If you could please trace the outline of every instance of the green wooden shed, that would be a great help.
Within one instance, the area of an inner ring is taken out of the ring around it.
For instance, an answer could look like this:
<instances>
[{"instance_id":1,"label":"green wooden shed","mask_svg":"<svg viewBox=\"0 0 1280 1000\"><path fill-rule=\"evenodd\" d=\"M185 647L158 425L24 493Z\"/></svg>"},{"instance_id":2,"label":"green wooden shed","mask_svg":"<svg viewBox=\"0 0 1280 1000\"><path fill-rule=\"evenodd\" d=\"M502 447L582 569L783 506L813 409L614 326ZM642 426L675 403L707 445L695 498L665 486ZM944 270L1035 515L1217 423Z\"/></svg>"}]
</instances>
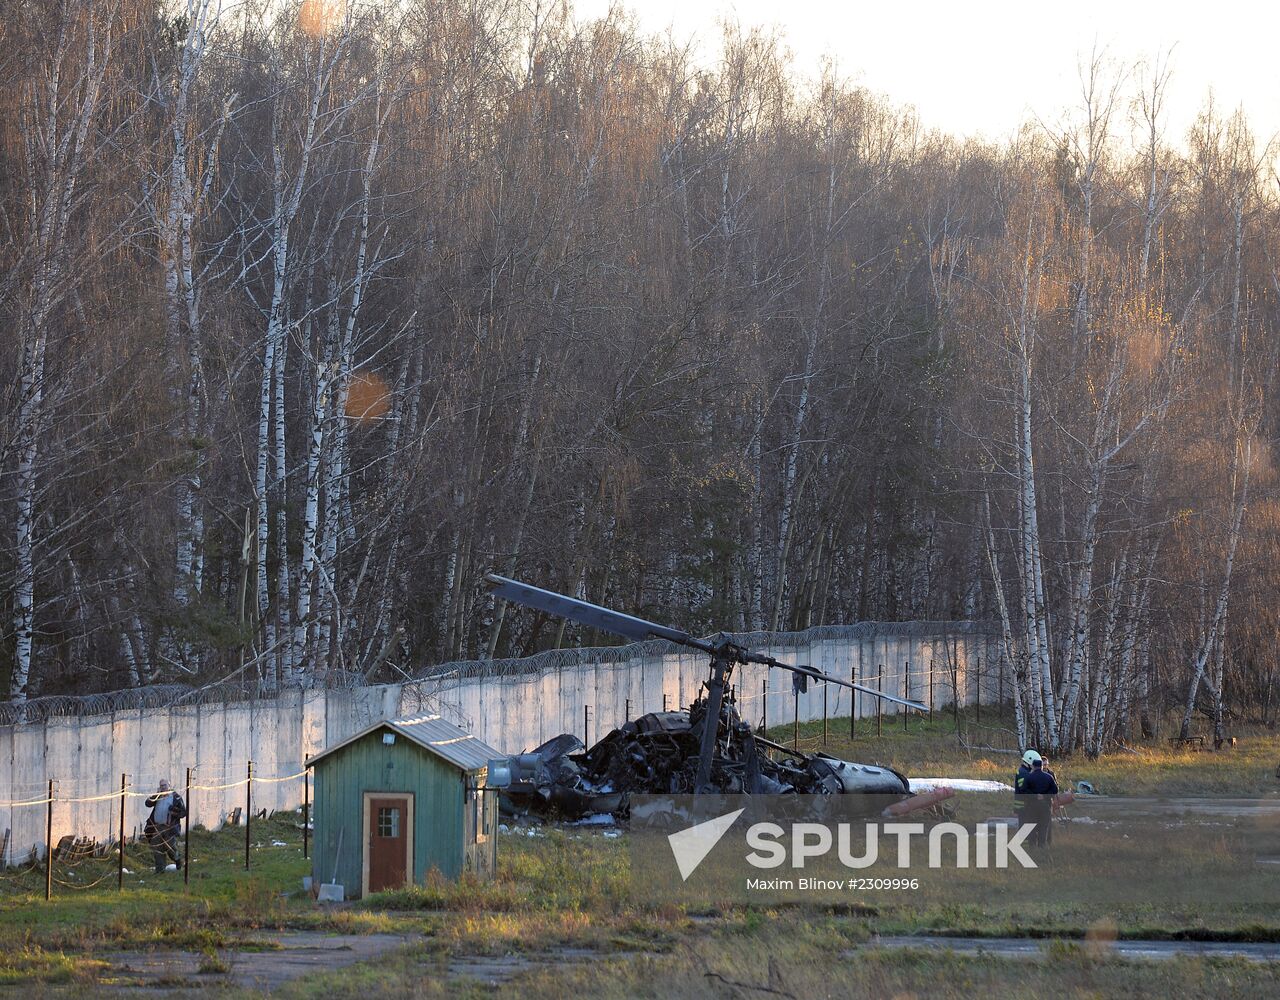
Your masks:
<instances>
[{"instance_id":1,"label":"green wooden shed","mask_svg":"<svg viewBox=\"0 0 1280 1000\"><path fill-rule=\"evenodd\" d=\"M314 771L314 825L313 878L317 884L335 881L345 887L346 898L422 882L433 869L453 880L465 871L490 879L496 868L497 793L484 791L489 761L504 755L435 714L412 719L386 720L329 747L308 760Z\"/></svg>"}]
</instances>

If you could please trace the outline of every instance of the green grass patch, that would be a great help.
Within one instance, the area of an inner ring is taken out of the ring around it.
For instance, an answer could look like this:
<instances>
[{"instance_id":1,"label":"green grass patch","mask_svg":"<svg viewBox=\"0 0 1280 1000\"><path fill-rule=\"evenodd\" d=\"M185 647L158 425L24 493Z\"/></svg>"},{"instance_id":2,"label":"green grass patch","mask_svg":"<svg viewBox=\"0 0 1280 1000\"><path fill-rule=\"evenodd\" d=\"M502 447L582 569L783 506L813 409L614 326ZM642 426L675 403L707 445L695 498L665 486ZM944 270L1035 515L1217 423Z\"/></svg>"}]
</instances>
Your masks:
<instances>
[{"instance_id":1,"label":"green grass patch","mask_svg":"<svg viewBox=\"0 0 1280 1000\"><path fill-rule=\"evenodd\" d=\"M107 963L84 955L67 954L59 950L47 950L38 946L23 946L0 949L0 986L31 982L58 984L95 981L98 975L109 968Z\"/></svg>"},{"instance_id":2,"label":"green grass patch","mask_svg":"<svg viewBox=\"0 0 1280 1000\"><path fill-rule=\"evenodd\" d=\"M1062 996L1137 995L1147 992L1229 996L1276 992L1274 967L1192 960L1134 966L1076 946L1107 920L1117 937L1252 941L1280 941L1280 912L1254 904L1262 879L1236 899L1211 889L1239 867L1234 845L1212 835L1171 839L1164 870L1150 873L1150 881L1194 883L1208 895L1190 904L1115 887L1111 899L1072 894L1072 887L1107 838L1091 828L1064 828L1041 892L1008 893L975 872L971 892L911 893L808 905L751 906L724 904L692 910L633 891L626 836L608 839L590 830L543 828L534 837L515 833L499 837L499 873L493 881L428 879L427 884L332 907L320 907L301 891L301 877L311 871L292 818L255 823L250 871L244 871L244 829L191 833L191 884L185 887L180 873L154 874L146 847L129 847L124 891L115 889L114 858L83 863L73 872L55 867L58 883L107 879L90 890L55 884L53 901L43 901L43 868L0 875L0 984L108 984L112 950L173 949L197 953L202 983L215 983L238 950L275 947L261 935L270 930L314 929L339 933L408 932L421 941L370 963L298 980L281 995L488 996L488 987L450 972L460 955L519 962L510 987L533 998L579 992L602 996L753 995L773 982L790 993L952 996L1011 989ZM1223 753L1174 753L1155 745L1097 760L1074 758L1053 762L1062 780L1090 780L1112 795L1255 795L1270 790L1280 743L1271 735L1251 735ZM882 738L862 719L851 742L845 719L829 721L826 751L849 759L887 763L916 776L1011 777L1013 758L958 751L952 718L910 718L906 735L886 717ZM1046 938L1060 940L1035 963L868 949L876 935L915 933ZM802 747L818 749L821 722L800 727ZM1123 858L1126 844L1104 844ZM789 726L770 735L789 740Z\"/></svg>"},{"instance_id":3,"label":"green grass patch","mask_svg":"<svg viewBox=\"0 0 1280 1000\"><path fill-rule=\"evenodd\" d=\"M127 845L123 889L117 889L116 857L79 862L73 869L55 861L53 899L45 902L43 865L0 875L0 949L31 943L49 949L170 948L198 951L222 948L250 937L254 929L324 925L328 915L301 893L301 877L310 872L310 862L302 856L300 833L289 820L255 821L249 872L244 869L244 829L216 831L192 830L190 884L184 884L181 871L156 875L152 869L149 849L144 845ZM86 883L98 882L94 889L73 889L73 873ZM347 916L341 921L349 929L362 921Z\"/></svg>"}]
</instances>

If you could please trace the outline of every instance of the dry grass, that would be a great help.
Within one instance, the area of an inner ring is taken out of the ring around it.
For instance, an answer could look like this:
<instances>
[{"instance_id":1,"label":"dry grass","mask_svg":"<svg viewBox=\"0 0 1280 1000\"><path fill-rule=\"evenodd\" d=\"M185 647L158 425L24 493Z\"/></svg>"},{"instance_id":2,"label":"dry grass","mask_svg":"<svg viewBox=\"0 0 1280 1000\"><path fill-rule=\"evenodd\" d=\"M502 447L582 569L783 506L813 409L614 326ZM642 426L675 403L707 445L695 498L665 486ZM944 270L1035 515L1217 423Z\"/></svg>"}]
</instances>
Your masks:
<instances>
[{"instance_id":1,"label":"dry grass","mask_svg":"<svg viewBox=\"0 0 1280 1000\"><path fill-rule=\"evenodd\" d=\"M618 998L836 997L843 996L968 998L973 996L1134 997L1161 996L1227 998L1275 995L1280 986L1280 969L1239 961L1180 959L1164 962L1126 962L1074 945L1047 945L1040 960L956 956L928 951L881 950L865 944L840 921L784 913L752 924L692 931L664 952L619 952L559 957L553 952L519 969L498 991L535 1000L579 996ZM489 997L495 988L452 972L447 954L428 948L405 949L381 962L295 982L278 995L301 998L319 993L336 1000L376 995L383 998Z\"/></svg>"},{"instance_id":2,"label":"dry grass","mask_svg":"<svg viewBox=\"0 0 1280 1000\"><path fill-rule=\"evenodd\" d=\"M255 930L300 926L314 926L363 932L385 929L390 918L372 911L323 911L301 900L301 876L310 872L310 862L302 857L300 835L290 822L261 822L249 873L243 870L243 832L192 830L191 885L185 886L180 873L157 876L151 871L148 849L131 844L125 861L132 874L125 876L124 891L117 890L115 858L81 861L74 869L82 883L100 882L92 889L71 889L71 872L55 862L54 900L45 903L43 866L0 874L0 952L14 952L25 947L81 953L117 948L163 948L204 951L253 940ZM286 843L284 847L268 847L273 841Z\"/></svg>"},{"instance_id":3,"label":"dry grass","mask_svg":"<svg viewBox=\"0 0 1280 1000\"><path fill-rule=\"evenodd\" d=\"M1253 796L1280 795L1280 782L1275 775L1280 764L1280 735L1259 728L1238 731L1238 746L1217 752L1174 749L1163 739L1132 743L1129 751L1121 750L1091 760L1082 753L1049 761L1060 783L1088 780L1104 794L1134 796ZM825 752L845 759L890 765L912 777L950 776L1001 780L1011 784L1018 755L965 750L958 739L956 717L942 710L933 717L911 713L904 733L902 715L884 716L881 736L877 736L875 718L857 720L855 738L849 739L849 718L828 719L826 744L821 721L800 724L800 749ZM976 728L972 708L959 715L959 728L974 741L993 734ZM1013 719L983 710L981 726L1012 731ZM794 731L792 725L779 725L768 731L771 739L791 745Z\"/></svg>"},{"instance_id":4,"label":"dry grass","mask_svg":"<svg viewBox=\"0 0 1280 1000\"><path fill-rule=\"evenodd\" d=\"M1264 896L1233 895L1214 881L1239 877L1238 846L1206 829L1201 836L1172 838L1161 872L1144 871L1133 846L1100 832L1066 828L1040 890L1012 894L982 873L971 873L940 890L876 897L852 906L769 907L730 905L709 916L634 892L626 841L586 831L548 829L535 836L502 836L499 875L492 883L440 881L333 909L319 908L295 889L310 865L299 856L296 833L283 824L262 837L289 841L289 847L260 851L248 879L242 872L239 833L201 834L192 852L203 861L189 891L177 879L76 893L67 890L45 905L40 873L22 876L0 893L0 984L29 983L70 990L110 981L104 959L115 948L177 948L209 954L230 944L253 944L254 931L262 928L313 927L347 932L396 931L421 935L424 941L367 964L297 981L283 995L415 997L489 995L488 988L449 972L457 956L524 956L510 988L526 996L752 996L764 985L792 995L968 996L989 990L1072 996L1169 994L1227 996L1277 993L1275 968L1192 960L1143 965L1097 958L1072 946L1056 947L1039 963L871 950L863 946L878 933L929 932L1081 938L1109 919L1120 936L1188 936L1277 940L1280 915ZM1055 762L1060 779L1088 779L1112 794L1257 794L1273 782L1277 740L1256 736L1223 755L1172 753L1161 747L1142 748L1144 755ZM878 740L864 734L852 743L832 732L827 751L855 759L891 763L910 774L1008 778L1011 758L958 753L948 717L930 725L916 718L904 738L900 720ZM1142 892L1117 880L1106 897L1072 892L1104 851L1135 872L1135 884L1196 885L1194 900ZM819 723L802 736L812 742L821 732Z\"/></svg>"}]
</instances>

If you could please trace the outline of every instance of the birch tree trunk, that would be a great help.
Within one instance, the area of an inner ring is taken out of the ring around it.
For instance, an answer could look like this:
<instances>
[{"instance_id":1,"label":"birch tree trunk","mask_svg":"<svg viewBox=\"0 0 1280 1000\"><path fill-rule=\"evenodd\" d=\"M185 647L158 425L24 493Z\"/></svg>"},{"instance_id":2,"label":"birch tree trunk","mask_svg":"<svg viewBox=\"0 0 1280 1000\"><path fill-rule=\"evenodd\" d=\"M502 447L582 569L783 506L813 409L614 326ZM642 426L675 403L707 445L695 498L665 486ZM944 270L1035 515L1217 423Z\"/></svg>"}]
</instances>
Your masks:
<instances>
[{"instance_id":1,"label":"birch tree trunk","mask_svg":"<svg viewBox=\"0 0 1280 1000\"><path fill-rule=\"evenodd\" d=\"M820 341L825 325L832 269L831 250L836 230L848 214L848 208L837 215L838 192L842 173L838 143L838 119L844 94L834 79L828 76L823 81L821 109L825 159L823 199L821 205L822 228L813 230L811 250L815 258L818 281L811 312L805 325L805 354L791 436L784 460L775 573L775 602L771 627L775 632L781 627L787 603L787 561L791 546L798 465L805 436Z\"/></svg>"},{"instance_id":2,"label":"birch tree trunk","mask_svg":"<svg viewBox=\"0 0 1280 1000\"><path fill-rule=\"evenodd\" d=\"M1060 745L1070 748L1074 745L1074 729L1090 633L1093 569L1098 540L1098 519L1105 480L1105 463L1096 455L1090 463L1090 477L1085 511L1080 531L1083 547L1080 570L1072 597L1070 610L1071 626L1067 667L1068 682L1062 706L1059 737Z\"/></svg>"},{"instance_id":3,"label":"birch tree trunk","mask_svg":"<svg viewBox=\"0 0 1280 1000\"><path fill-rule=\"evenodd\" d=\"M1200 641L1193 664L1179 736L1185 740L1191 735L1191 729L1199 688L1205 677L1206 668L1217 644L1223 641L1234 563L1247 507L1252 459L1252 440L1246 434L1243 441L1237 440L1234 452L1232 479L1233 489L1233 506L1228 532L1226 557L1222 581L1212 615Z\"/></svg>"},{"instance_id":4,"label":"birch tree trunk","mask_svg":"<svg viewBox=\"0 0 1280 1000\"><path fill-rule=\"evenodd\" d=\"M309 424L306 486L303 518L301 562L298 579L297 615L294 624L294 645L293 662L300 676L307 677L313 673L312 650L310 639L312 597L316 564L321 471L325 432L328 421L333 365L317 351L320 360L314 363L315 379ZM330 299L336 299L336 288L330 283ZM335 307L330 314L336 320L337 312Z\"/></svg>"},{"instance_id":5,"label":"birch tree trunk","mask_svg":"<svg viewBox=\"0 0 1280 1000\"><path fill-rule=\"evenodd\" d=\"M276 495L276 560L277 582L276 590L277 634L280 640L278 651L274 658L278 665L276 679L277 686L285 679L292 681L293 646L287 639L291 634L291 579L287 532L288 476L286 448L285 391L289 335L282 323L275 351L272 402L272 414L274 438L274 471L273 484Z\"/></svg>"},{"instance_id":6,"label":"birch tree trunk","mask_svg":"<svg viewBox=\"0 0 1280 1000\"><path fill-rule=\"evenodd\" d=\"M385 487L392 500L388 521L392 529L372 635L371 647L387 651L385 658L380 653L374 666L361 666L365 675L392 655L397 635L403 641L404 628L396 623L398 597L407 588L399 568L403 533L396 528L403 524L406 501L410 486L405 453L419 437L419 404L426 337L419 320L421 305L415 301L411 347L404 352L392 394L393 404L388 444Z\"/></svg>"},{"instance_id":7,"label":"birch tree trunk","mask_svg":"<svg viewBox=\"0 0 1280 1000\"><path fill-rule=\"evenodd\" d=\"M174 604L180 609L187 605L193 592L199 593L204 520L198 502L201 481L203 420L201 405L204 384L201 339L201 309L195 258L198 214L211 182L221 137L230 115L230 101L225 104L202 163L191 164L192 134L199 135L193 103L211 33L216 27L221 9L211 0L186 0L186 33L181 45L174 82L157 81L157 88L169 106L169 133L171 152L168 167L167 203L158 215L164 279L171 390L180 418L183 450L190 450L176 483ZM181 371L181 359L186 361L186 372Z\"/></svg>"},{"instance_id":8,"label":"birch tree trunk","mask_svg":"<svg viewBox=\"0 0 1280 1000\"><path fill-rule=\"evenodd\" d=\"M1014 688L1013 697L1016 730L1019 748L1030 746L1029 732L1023 705L1033 702L1027 667L1026 645L1015 643L1011 619L1006 601L1000 572L998 551L991 521L990 492L984 492L983 504L985 548L1001 625L1002 642L1006 657L1014 666Z\"/></svg>"},{"instance_id":9,"label":"birch tree trunk","mask_svg":"<svg viewBox=\"0 0 1280 1000\"><path fill-rule=\"evenodd\" d=\"M372 187L380 162L382 132L393 103L383 99L381 69L374 83L378 101L374 117L374 127L361 170L361 191L356 229L356 253L346 320L337 339L331 336L328 363L331 369L333 401L331 424L322 437L325 469L324 488L323 539L320 557L320 577L326 593L323 601L321 655L329 654L330 643L334 655L341 656L346 621L338 591L339 545L354 536L354 519L350 508L348 443L349 431L348 404L361 311L371 274L369 261ZM335 299L332 309L339 308Z\"/></svg>"},{"instance_id":10,"label":"birch tree trunk","mask_svg":"<svg viewBox=\"0 0 1280 1000\"><path fill-rule=\"evenodd\" d=\"M322 34L317 47L292 175L288 175L290 154L286 137L286 92L282 86L273 96L271 119L272 211L269 226L272 279L260 377L256 468L254 486L257 514L257 561L256 584L258 614L264 630L265 650L275 657L278 678L284 678L295 644L290 629L290 584L287 545L287 461L285 431L286 339L290 322L289 296L292 282L290 237L309 181L318 138L324 126L321 118L337 113L327 106L334 74L350 40L350 11L333 38ZM270 498L277 495L277 576L276 613L272 613L268 571ZM268 465L274 465L274 482L268 479ZM282 642L277 640L276 623L281 627Z\"/></svg>"},{"instance_id":11,"label":"birch tree trunk","mask_svg":"<svg viewBox=\"0 0 1280 1000\"><path fill-rule=\"evenodd\" d=\"M14 663L10 681L10 699L24 702L30 693L34 647L36 552L36 502L39 491L40 437L46 414L46 367L51 313L76 282L69 231L78 202L78 187L97 149L88 145L99 116L104 81L113 56L118 10L112 6L89 1L77 9L61 9L62 22L52 28L56 42L40 76L20 98L26 110L19 127L25 149L30 197L23 238L32 258L33 273L29 300L19 332L21 346L14 451L17 457L14 480L16 486L14 612Z\"/></svg>"},{"instance_id":12,"label":"birch tree trunk","mask_svg":"<svg viewBox=\"0 0 1280 1000\"><path fill-rule=\"evenodd\" d=\"M1167 206L1166 194L1172 179L1168 170L1161 172L1159 158L1160 152L1161 122L1169 74L1167 59L1162 63L1157 61L1140 95L1139 100L1147 142L1144 152L1145 162L1145 192L1143 216L1143 229L1139 267L1139 293L1145 296L1148 288L1150 265L1157 227Z\"/></svg>"},{"instance_id":13,"label":"birch tree trunk","mask_svg":"<svg viewBox=\"0 0 1280 1000\"><path fill-rule=\"evenodd\" d=\"M257 433L257 460L254 484L256 507L256 576L257 614L264 631L264 654L274 649L276 616L272 614L268 572L269 526L268 466L273 407L273 380L279 370L275 358L283 334L288 254L289 226L286 218L287 198L285 187L282 125L283 103L278 96L272 118L273 210L271 226L272 246L272 291L264 342L259 392L259 415Z\"/></svg>"},{"instance_id":14,"label":"birch tree trunk","mask_svg":"<svg viewBox=\"0 0 1280 1000\"><path fill-rule=\"evenodd\" d=\"M1033 229L1030 220L1028 225L1013 357L1016 368L1016 444L1020 535L1023 567L1023 601L1024 639L1039 698L1036 707L1037 739L1056 751L1058 744L1058 729L1051 674L1043 564L1039 535L1038 500L1033 445L1034 413L1031 381L1043 264L1038 249L1033 243Z\"/></svg>"}]
</instances>

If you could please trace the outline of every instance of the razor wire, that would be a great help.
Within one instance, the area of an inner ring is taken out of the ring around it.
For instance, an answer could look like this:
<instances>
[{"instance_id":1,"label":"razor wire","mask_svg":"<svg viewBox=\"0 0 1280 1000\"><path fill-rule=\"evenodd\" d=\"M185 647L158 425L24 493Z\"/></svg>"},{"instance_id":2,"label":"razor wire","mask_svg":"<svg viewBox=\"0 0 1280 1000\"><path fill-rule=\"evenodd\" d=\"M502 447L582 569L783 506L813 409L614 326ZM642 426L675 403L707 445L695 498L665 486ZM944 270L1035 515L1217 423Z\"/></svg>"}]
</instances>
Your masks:
<instances>
[{"instance_id":1,"label":"razor wire","mask_svg":"<svg viewBox=\"0 0 1280 1000\"><path fill-rule=\"evenodd\" d=\"M60 890L91 891L116 880L120 875L136 876L152 862L146 855L155 853L154 843L148 838L138 837L135 827L135 837L131 840L126 836L122 843L113 839L103 844L87 838L77 838L67 835L50 843L47 856L41 856L38 844L21 852L21 859L6 864L0 858L0 893L34 896L46 885ZM281 776L275 780L287 780L290 776Z\"/></svg>"},{"instance_id":2,"label":"razor wire","mask_svg":"<svg viewBox=\"0 0 1280 1000\"><path fill-rule=\"evenodd\" d=\"M49 873L50 881L55 885L74 890L87 890L95 888L118 875L117 860L114 856L114 850L110 848L106 854L96 854L97 843L92 845L95 850L81 856L68 859L64 854L60 845L53 859L53 865ZM97 865L108 865L97 878L90 882L67 881L66 878L76 878L76 872L86 867ZM79 842L73 842L72 847L73 851ZM61 873L65 878L59 877L59 866L62 870Z\"/></svg>"},{"instance_id":3,"label":"razor wire","mask_svg":"<svg viewBox=\"0 0 1280 1000\"><path fill-rule=\"evenodd\" d=\"M59 878L55 875L51 876L51 881L56 885L74 890L89 890L97 887L108 880L117 876L117 871L108 870L94 881L86 884L65 881Z\"/></svg>"},{"instance_id":4,"label":"razor wire","mask_svg":"<svg viewBox=\"0 0 1280 1000\"><path fill-rule=\"evenodd\" d=\"M519 659L457 661L431 666L400 683L367 685L353 674L336 674L315 688L287 687L273 691L224 684L193 688L165 685L81 697L59 696L0 706L0 727L8 719L47 722L45 734L14 729L9 779L37 773L42 758L47 773L65 770L54 798L55 824L106 832L121 770L130 773L124 796L132 812L156 779L180 777L183 758L196 762L189 777L193 811L216 813L222 823L249 778L228 756L242 739L254 757L261 737L263 768L290 773L253 775L268 804L283 805L302 775L294 748L299 737L303 752L344 737L388 715L438 714L498 746L506 746L483 733L499 731L507 741L532 747L557 731L574 730L587 705L598 736L636 714L685 706L698 694L704 665L701 655L661 639L623 645L552 650ZM866 684L878 684L882 670L886 691L923 699L931 676L943 701L962 702L994 692L999 633L983 622L913 622L823 626L796 633L732 633L730 641ZM745 665L735 696L744 709L777 727L792 721L791 684L775 686L776 670ZM33 840L34 814L51 804L42 784L15 781L0 789L0 811L11 811L16 845ZM836 691L831 708L863 717L868 701ZM810 692L800 703L806 722L827 714L825 699ZM213 743L204 741L200 705L229 711L225 717L212 716ZM79 725L110 727L87 740L68 717L89 710ZM287 752L274 734L287 715L294 741ZM197 731L178 736L189 721ZM149 754L153 740L162 753Z\"/></svg>"},{"instance_id":5,"label":"razor wire","mask_svg":"<svg viewBox=\"0 0 1280 1000\"><path fill-rule=\"evenodd\" d=\"M413 680L471 679L547 673L574 667L592 665L627 665L638 659L691 653L687 647L662 639L653 639L623 645L573 648L550 650L519 658L461 660L430 667L413 675ZM775 649L800 648L823 642L876 640L881 639L932 639L968 636L995 638L1001 633L995 623L976 621L915 621L911 622L864 622L852 625L816 626L800 632L757 631L725 634L731 643L749 649Z\"/></svg>"},{"instance_id":6,"label":"razor wire","mask_svg":"<svg viewBox=\"0 0 1280 1000\"><path fill-rule=\"evenodd\" d=\"M230 679L198 687L175 684L153 685L85 695L53 695L16 702L0 702L0 726L45 722L58 718L89 716L274 699L284 694L309 690L359 691L374 688L356 671L331 670L321 683L311 685L249 686ZM409 675L404 684L537 675L583 666L626 666L639 659L689 652L686 648L665 640L656 639L620 645L555 649L517 658L458 660L427 666ZM944 639L966 637L999 638L997 623L981 621L913 621L909 622L862 622L857 624L816 626L799 632L756 631L725 634L731 642L744 648L793 649L824 642L894 639Z\"/></svg>"}]
</instances>

